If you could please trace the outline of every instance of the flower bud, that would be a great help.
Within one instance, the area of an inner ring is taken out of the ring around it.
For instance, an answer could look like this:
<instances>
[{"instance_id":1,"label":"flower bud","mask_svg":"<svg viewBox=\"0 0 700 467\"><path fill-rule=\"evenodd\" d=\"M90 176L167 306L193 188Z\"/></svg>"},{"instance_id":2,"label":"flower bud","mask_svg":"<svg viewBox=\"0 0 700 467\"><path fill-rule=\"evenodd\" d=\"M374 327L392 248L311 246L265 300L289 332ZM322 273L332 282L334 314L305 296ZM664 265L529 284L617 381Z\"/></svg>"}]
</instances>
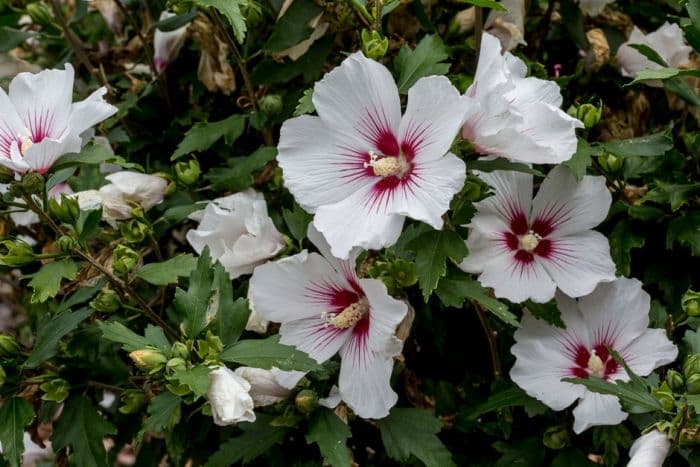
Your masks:
<instances>
[{"instance_id":1,"label":"flower bud","mask_svg":"<svg viewBox=\"0 0 700 467\"><path fill-rule=\"evenodd\" d=\"M21 198L24 193L22 186L21 181L19 181L13 180L9 185L7 195L9 195L10 199L11 200L17 198Z\"/></svg>"},{"instance_id":2,"label":"flower bud","mask_svg":"<svg viewBox=\"0 0 700 467\"><path fill-rule=\"evenodd\" d=\"M657 399L660 403L663 409L667 411L671 411L675 404L675 399L672 390L666 382L663 382L658 389L652 389L652 393L653 397Z\"/></svg>"},{"instance_id":3,"label":"flower bud","mask_svg":"<svg viewBox=\"0 0 700 467\"><path fill-rule=\"evenodd\" d=\"M40 388L44 393L41 398L42 400L60 403L64 401L68 396L70 387L67 381L60 378L56 378L40 385Z\"/></svg>"},{"instance_id":4,"label":"flower bud","mask_svg":"<svg viewBox=\"0 0 700 467\"><path fill-rule=\"evenodd\" d=\"M692 354L687 357L683 365L683 373L687 381L693 374L700 374L700 354Z\"/></svg>"},{"instance_id":5,"label":"flower bud","mask_svg":"<svg viewBox=\"0 0 700 467\"><path fill-rule=\"evenodd\" d=\"M363 29L361 33L362 50L365 55L366 56L371 59L377 60L385 56L388 49L389 43L388 38L382 36L380 32L376 30Z\"/></svg>"},{"instance_id":6,"label":"flower bud","mask_svg":"<svg viewBox=\"0 0 700 467\"><path fill-rule=\"evenodd\" d=\"M584 125L586 129L590 129L597 125L601 119L602 111L602 102L598 106L588 103L586 103L581 105L576 108L576 113L575 117L581 121Z\"/></svg>"},{"instance_id":7,"label":"flower bud","mask_svg":"<svg viewBox=\"0 0 700 467\"><path fill-rule=\"evenodd\" d=\"M27 13L31 18L33 23L37 25L44 26L50 26L53 21L53 17L47 5L42 2L34 2L29 4L25 7Z\"/></svg>"},{"instance_id":8,"label":"flower bud","mask_svg":"<svg viewBox=\"0 0 700 467\"><path fill-rule=\"evenodd\" d=\"M260 109L264 114L269 115L277 115L282 111L283 107L283 101L280 95L274 94L269 94L264 96L260 101Z\"/></svg>"},{"instance_id":9,"label":"flower bud","mask_svg":"<svg viewBox=\"0 0 700 467\"><path fill-rule=\"evenodd\" d=\"M146 397L144 393L139 390L126 390L122 392L120 398L122 405L118 409L119 412L123 414L128 414L137 413L142 406L146 403Z\"/></svg>"},{"instance_id":10,"label":"flower bud","mask_svg":"<svg viewBox=\"0 0 700 467\"><path fill-rule=\"evenodd\" d=\"M19 267L23 266L32 262L35 260L35 255L31 246L22 240L16 239L10 239L8 240L0 241L0 266Z\"/></svg>"},{"instance_id":11,"label":"flower bud","mask_svg":"<svg viewBox=\"0 0 700 467\"><path fill-rule=\"evenodd\" d=\"M197 340L197 353L204 361L218 359L218 356L223 349L223 344L220 338L208 330L205 339Z\"/></svg>"},{"instance_id":12,"label":"flower bud","mask_svg":"<svg viewBox=\"0 0 700 467\"><path fill-rule=\"evenodd\" d=\"M126 274L132 270L138 262L139 254L128 246L124 245L118 245L113 252L113 266L115 271L121 274Z\"/></svg>"},{"instance_id":13,"label":"flower bud","mask_svg":"<svg viewBox=\"0 0 700 467\"><path fill-rule=\"evenodd\" d=\"M681 301L681 305L684 312L693 317L700 316L700 293L696 292L689 288L682 297Z\"/></svg>"},{"instance_id":14,"label":"flower bud","mask_svg":"<svg viewBox=\"0 0 700 467\"><path fill-rule=\"evenodd\" d=\"M123 236L127 242L132 243L139 243L143 241L151 231L150 227L144 223L141 222L136 219L132 219L127 222L121 224L120 231Z\"/></svg>"},{"instance_id":15,"label":"flower bud","mask_svg":"<svg viewBox=\"0 0 700 467\"><path fill-rule=\"evenodd\" d=\"M687 393L693 395L700 394L700 373L696 373L687 378L686 383Z\"/></svg>"},{"instance_id":16,"label":"flower bud","mask_svg":"<svg viewBox=\"0 0 700 467\"><path fill-rule=\"evenodd\" d=\"M413 285L417 282L416 264L402 259L398 259L391 264L390 272L396 283L403 287L409 287Z\"/></svg>"},{"instance_id":17,"label":"flower bud","mask_svg":"<svg viewBox=\"0 0 700 467\"><path fill-rule=\"evenodd\" d=\"M24 194L39 194L43 192L44 188L45 181L43 176L34 172L32 172L25 175L22 179L21 184L22 190Z\"/></svg>"},{"instance_id":18,"label":"flower bud","mask_svg":"<svg viewBox=\"0 0 700 467\"><path fill-rule=\"evenodd\" d=\"M196 159L192 159L187 162L182 161L175 164L175 170L178 180L187 185L190 185L194 183L200 178L201 172L200 165Z\"/></svg>"},{"instance_id":19,"label":"flower bud","mask_svg":"<svg viewBox=\"0 0 700 467\"><path fill-rule=\"evenodd\" d=\"M295 399L295 405L299 411L305 414L310 414L317 408L318 404L318 397L314 390L308 389L304 389L298 393Z\"/></svg>"},{"instance_id":20,"label":"flower bud","mask_svg":"<svg viewBox=\"0 0 700 467\"><path fill-rule=\"evenodd\" d=\"M167 359L158 349L150 347L131 352L129 356L140 369L147 371L152 374L161 370L167 361Z\"/></svg>"},{"instance_id":21,"label":"flower bud","mask_svg":"<svg viewBox=\"0 0 700 467\"><path fill-rule=\"evenodd\" d=\"M186 370L186 362L182 358L176 357L167 361L166 366L166 370L175 372L178 371L182 371Z\"/></svg>"},{"instance_id":22,"label":"flower bud","mask_svg":"<svg viewBox=\"0 0 700 467\"><path fill-rule=\"evenodd\" d=\"M681 391L684 386L684 379L682 375L677 371L672 369L667 371L666 378L666 382L670 388L674 391Z\"/></svg>"},{"instance_id":23,"label":"flower bud","mask_svg":"<svg viewBox=\"0 0 700 467\"><path fill-rule=\"evenodd\" d=\"M4 384L6 380L6 375L5 371L1 365L0 367L0 386L1 388Z\"/></svg>"},{"instance_id":24,"label":"flower bud","mask_svg":"<svg viewBox=\"0 0 700 467\"><path fill-rule=\"evenodd\" d=\"M63 252L69 252L73 250L77 246L77 242L74 238L69 235L63 235L57 239L56 244L59 250Z\"/></svg>"},{"instance_id":25,"label":"flower bud","mask_svg":"<svg viewBox=\"0 0 700 467\"><path fill-rule=\"evenodd\" d=\"M0 357L6 358L14 355L19 352L19 345L13 337L6 335L0 335Z\"/></svg>"},{"instance_id":26,"label":"flower bud","mask_svg":"<svg viewBox=\"0 0 700 467\"><path fill-rule=\"evenodd\" d=\"M464 197L466 200L473 201L478 201L482 198L483 194L483 186L481 182L477 180L467 180L463 189Z\"/></svg>"},{"instance_id":27,"label":"flower bud","mask_svg":"<svg viewBox=\"0 0 700 467\"><path fill-rule=\"evenodd\" d=\"M602 168L607 172L613 173L616 172L622 168L624 161L624 159L615 155L610 153L607 153L597 158L597 159Z\"/></svg>"},{"instance_id":28,"label":"flower bud","mask_svg":"<svg viewBox=\"0 0 700 467\"><path fill-rule=\"evenodd\" d=\"M121 305L119 297L116 291L112 290L109 286L104 286L95 299L94 299L88 304L94 310L105 313L112 313L118 311Z\"/></svg>"},{"instance_id":29,"label":"flower bud","mask_svg":"<svg viewBox=\"0 0 700 467\"><path fill-rule=\"evenodd\" d=\"M77 197L69 197L62 193L60 200L54 198L50 198L47 203L49 212L53 218L54 217L67 224L75 224L80 214L80 210Z\"/></svg>"},{"instance_id":30,"label":"flower bud","mask_svg":"<svg viewBox=\"0 0 700 467\"><path fill-rule=\"evenodd\" d=\"M176 357L180 358L184 360L188 360L190 355L186 345L183 343L178 341L173 344L171 349L171 353L172 357Z\"/></svg>"},{"instance_id":31,"label":"flower bud","mask_svg":"<svg viewBox=\"0 0 700 467\"><path fill-rule=\"evenodd\" d=\"M565 427L559 426L554 426L547 429L543 435L543 444L547 447L551 449L556 450L561 449L567 446L569 439L568 431Z\"/></svg>"}]
</instances>

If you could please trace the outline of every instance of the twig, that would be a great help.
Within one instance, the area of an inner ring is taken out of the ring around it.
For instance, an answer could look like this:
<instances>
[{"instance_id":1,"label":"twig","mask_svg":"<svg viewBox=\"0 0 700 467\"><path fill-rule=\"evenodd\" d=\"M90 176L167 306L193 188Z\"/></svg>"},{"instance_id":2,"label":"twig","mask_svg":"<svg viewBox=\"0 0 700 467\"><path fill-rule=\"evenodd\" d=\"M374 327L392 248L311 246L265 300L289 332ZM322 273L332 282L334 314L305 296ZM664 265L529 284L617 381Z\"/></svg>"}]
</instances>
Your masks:
<instances>
[{"instance_id":1,"label":"twig","mask_svg":"<svg viewBox=\"0 0 700 467\"><path fill-rule=\"evenodd\" d=\"M381 24L382 20L382 9L383 5L382 0L374 0L375 10L375 22L374 26L375 30L380 31L381 33L382 28Z\"/></svg>"},{"instance_id":2,"label":"twig","mask_svg":"<svg viewBox=\"0 0 700 467\"><path fill-rule=\"evenodd\" d=\"M502 369L498 349L496 337L497 333L491 326L485 311L479 303L473 301L473 305L476 311L488 342L491 358L494 377L496 379L500 379L502 375Z\"/></svg>"}]
</instances>

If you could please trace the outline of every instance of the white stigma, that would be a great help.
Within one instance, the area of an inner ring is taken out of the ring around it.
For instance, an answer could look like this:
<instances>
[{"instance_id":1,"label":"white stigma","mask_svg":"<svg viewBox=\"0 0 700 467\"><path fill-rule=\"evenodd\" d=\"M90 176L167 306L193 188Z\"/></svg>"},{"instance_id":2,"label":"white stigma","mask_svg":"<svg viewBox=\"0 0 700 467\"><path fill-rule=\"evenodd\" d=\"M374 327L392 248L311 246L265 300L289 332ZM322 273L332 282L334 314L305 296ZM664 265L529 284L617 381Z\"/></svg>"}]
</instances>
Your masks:
<instances>
[{"instance_id":1,"label":"white stigma","mask_svg":"<svg viewBox=\"0 0 700 467\"><path fill-rule=\"evenodd\" d=\"M402 154L398 157L379 155L373 151L369 151L370 161L364 163L364 168L372 167L375 175L383 177L394 176L401 178L408 172L410 165Z\"/></svg>"},{"instance_id":2,"label":"white stigma","mask_svg":"<svg viewBox=\"0 0 700 467\"><path fill-rule=\"evenodd\" d=\"M532 252L538 245L542 238L539 234L535 233L531 230L526 234L519 237L519 248L528 252Z\"/></svg>"},{"instance_id":3,"label":"white stigma","mask_svg":"<svg viewBox=\"0 0 700 467\"><path fill-rule=\"evenodd\" d=\"M369 311L369 305L366 299L364 298L348 306L339 313L335 315L331 318L327 318L327 314L326 312L322 318L327 319L327 322L339 329L346 329L355 326Z\"/></svg>"},{"instance_id":4,"label":"white stigma","mask_svg":"<svg viewBox=\"0 0 700 467\"><path fill-rule=\"evenodd\" d=\"M604 378L605 374L605 364L597 354L595 350L592 350L587 364L590 375L600 378Z\"/></svg>"}]
</instances>

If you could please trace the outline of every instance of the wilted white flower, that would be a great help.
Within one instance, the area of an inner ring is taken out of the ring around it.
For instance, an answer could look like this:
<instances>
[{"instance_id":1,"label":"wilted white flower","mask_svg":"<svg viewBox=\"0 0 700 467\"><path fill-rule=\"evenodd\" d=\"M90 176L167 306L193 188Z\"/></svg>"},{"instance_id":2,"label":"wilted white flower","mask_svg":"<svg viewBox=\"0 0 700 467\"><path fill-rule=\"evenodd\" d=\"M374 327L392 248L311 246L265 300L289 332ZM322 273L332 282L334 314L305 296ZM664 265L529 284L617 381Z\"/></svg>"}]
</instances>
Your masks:
<instances>
[{"instance_id":1,"label":"wilted white flower","mask_svg":"<svg viewBox=\"0 0 700 467\"><path fill-rule=\"evenodd\" d=\"M508 10L504 12L492 9L488 16L484 25L484 30L498 38L502 46L505 51L511 51L519 45L528 45L524 38L525 0L503 0L499 3Z\"/></svg>"},{"instance_id":2,"label":"wilted white flower","mask_svg":"<svg viewBox=\"0 0 700 467\"><path fill-rule=\"evenodd\" d=\"M262 194L251 189L211 201L204 210L193 213L190 218L199 221L199 227L188 231L186 238L195 251L200 254L208 246L212 256L220 262L233 279L242 275L252 273L254 268L280 252L286 245L283 237L277 230L267 212L267 205Z\"/></svg>"},{"instance_id":3,"label":"wilted white flower","mask_svg":"<svg viewBox=\"0 0 700 467\"><path fill-rule=\"evenodd\" d=\"M663 67L652 61L635 49L629 44L638 44L645 45L656 51L663 60L671 67L677 67L688 62L692 48L685 44L682 29L676 24L666 22L657 30L645 36L635 25L628 40L618 48L616 60L621 70L622 75L628 77L634 77L643 69L659 69ZM661 87L662 83L658 81L645 81L649 86Z\"/></svg>"},{"instance_id":4,"label":"wilted white flower","mask_svg":"<svg viewBox=\"0 0 700 467\"><path fill-rule=\"evenodd\" d=\"M515 333L515 343L510 351L517 359L510 373L511 379L531 396L536 398L555 410L562 410L579 400L574 412L574 432L579 433L593 426L618 424L627 418L615 396L592 392L582 385L563 382L561 378L581 378L598 377L611 382L630 379L625 370L610 355L608 348L615 350L635 374L646 376L660 366L673 362L679 351L667 337L664 329L648 329L650 297L641 287L641 282L635 279L622 278L610 283L601 283L590 295L576 300L558 292L556 299L566 329L557 328L525 312L520 327Z\"/></svg>"},{"instance_id":5,"label":"wilted white flower","mask_svg":"<svg viewBox=\"0 0 700 467\"><path fill-rule=\"evenodd\" d=\"M80 151L82 141L80 134L115 113L118 109L104 101L103 97L107 91L103 86L82 102L72 103L74 71L70 64L65 64L65 70L45 70L36 74L20 73L10 83L8 95L0 88L0 164L18 173L33 171L44 174L62 154Z\"/></svg>"},{"instance_id":6,"label":"wilted white flower","mask_svg":"<svg viewBox=\"0 0 700 467\"><path fill-rule=\"evenodd\" d=\"M583 13L591 17L599 15L605 8L606 5L614 2L616 0L577 0L580 8Z\"/></svg>"},{"instance_id":7,"label":"wilted white flower","mask_svg":"<svg viewBox=\"0 0 700 467\"><path fill-rule=\"evenodd\" d=\"M469 225L471 229L466 243L470 252L460 266L465 271L480 274L479 279L482 285L493 288L496 296L519 302L529 299L539 302L549 301L554 295L557 287L569 296L578 297L590 293L599 282L615 279L615 266L611 258L608 241L605 236L591 229L604 220L611 204L611 196L602 177L586 176L578 183L567 167L558 166L549 173L533 200L533 175L518 172L498 171L477 174L494 189L495 194L475 204L477 211Z\"/></svg>"},{"instance_id":8,"label":"wilted white flower","mask_svg":"<svg viewBox=\"0 0 700 467\"><path fill-rule=\"evenodd\" d=\"M408 105L403 116L397 87L388 68L355 52L314 86L313 102L319 116L303 116L287 120L281 128L278 159L288 189L306 210L315 213L313 224L326 238L335 256L346 259L354 246L376 249L391 245L399 238L406 216L426 222L438 230L443 226L442 214L446 212L453 196L462 189L466 175L465 163L448 151L465 115L465 101L445 76L432 76L418 80L408 92Z\"/></svg>"},{"instance_id":9,"label":"wilted white flower","mask_svg":"<svg viewBox=\"0 0 700 467\"><path fill-rule=\"evenodd\" d=\"M249 294L257 311L273 322L282 322L280 329L281 343L294 346L320 363L325 362L339 352L341 357L339 388L341 397L353 411L363 418L383 418L397 401L397 396L390 386L390 378L393 367L393 357L400 353L403 343L394 336L397 327L407 313L407 304L391 297L382 282L374 279L359 279L355 271L355 261L360 252L358 248L352 250L348 260L339 260L331 255L329 246L320 233L310 226L308 236L322 254L305 252L256 267L250 282Z\"/></svg>"},{"instance_id":10,"label":"wilted white flower","mask_svg":"<svg viewBox=\"0 0 700 467\"><path fill-rule=\"evenodd\" d=\"M162 73L177 57L186 38L186 34L189 23L174 30L165 32L158 29L155 30L154 37L154 64L158 73ZM176 16L173 12L163 11L160 16L160 21Z\"/></svg>"},{"instance_id":11,"label":"wilted white flower","mask_svg":"<svg viewBox=\"0 0 700 467\"><path fill-rule=\"evenodd\" d=\"M216 425L223 426L235 424L242 421L251 422L255 421L256 417L253 409L254 403L249 392L251 388L251 384L244 378L236 374L228 368L219 366L211 370L208 375L210 384L207 394L207 398L211 404L213 418Z\"/></svg>"},{"instance_id":12,"label":"wilted white flower","mask_svg":"<svg viewBox=\"0 0 700 467\"><path fill-rule=\"evenodd\" d=\"M286 398L297 383L304 376L304 372L294 371L285 371L274 368L268 370L250 367L239 367L233 373L248 381L250 385L249 393L253 400L255 407L264 406L273 404Z\"/></svg>"},{"instance_id":13,"label":"wilted white flower","mask_svg":"<svg viewBox=\"0 0 700 467\"><path fill-rule=\"evenodd\" d=\"M249 317L245 326L245 330L251 331L260 334L266 333L269 325L269 321L261 314L256 311L255 310L251 302L250 306L251 310Z\"/></svg>"},{"instance_id":14,"label":"wilted white flower","mask_svg":"<svg viewBox=\"0 0 700 467\"><path fill-rule=\"evenodd\" d=\"M562 98L560 90L556 83L532 77L526 78L527 66L523 61L509 53L502 55L499 39L485 32L482 36L481 50L474 82L466 92L468 104L461 137L470 141L480 153L528 163L560 163L571 158L577 147L576 129L584 126L580 121L571 117L561 110Z\"/></svg>"},{"instance_id":15,"label":"wilted white flower","mask_svg":"<svg viewBox=\"0 0 700 467\"><path fill-rule=\"evenodd\" d=\"M629 454L630 460L626 467L662 467L664 461L667 456L671 446L669 439L665 434L657 430L654 430L636 439L630 449Z\"/></svg>"}]
</instances>

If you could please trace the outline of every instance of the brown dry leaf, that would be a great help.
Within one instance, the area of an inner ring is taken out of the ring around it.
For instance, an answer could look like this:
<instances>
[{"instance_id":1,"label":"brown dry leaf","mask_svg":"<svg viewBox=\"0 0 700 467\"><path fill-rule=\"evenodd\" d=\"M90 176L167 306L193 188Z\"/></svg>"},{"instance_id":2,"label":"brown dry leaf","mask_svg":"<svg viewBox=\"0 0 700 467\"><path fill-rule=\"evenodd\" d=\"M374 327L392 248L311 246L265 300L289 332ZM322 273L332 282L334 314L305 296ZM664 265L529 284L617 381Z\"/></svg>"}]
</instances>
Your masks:
<instances>
[{"instance_id":1,"label":"brown dry leaf","mask_svg":"<svg viewBox=\"0 0 700 467\"><path fill-rule=\"evenodd\" d=\"M214 27L208 19L200 14L192 23L193 38L199 42L201 47L201 56L198 68L198 77L200 80L210 92L220 92L226 95L230 95L236 88L235 76L228 59L230 51L228 45L222 40L218 36Z\"/></svg>"},{"instance_id":2,"label":"brown dry leaf","mask_svg":"<svg viewBox=\"0 0 700 467\"><path fill-rule=\"evenodd\" d=\"M592 72L598 71L610 58L610 47L606 37L602 29L598 28L594 28L586 32L586 36L591 47L587 53L585 59L585 67L587 71Z\"/></svg>"}]
</instances>

